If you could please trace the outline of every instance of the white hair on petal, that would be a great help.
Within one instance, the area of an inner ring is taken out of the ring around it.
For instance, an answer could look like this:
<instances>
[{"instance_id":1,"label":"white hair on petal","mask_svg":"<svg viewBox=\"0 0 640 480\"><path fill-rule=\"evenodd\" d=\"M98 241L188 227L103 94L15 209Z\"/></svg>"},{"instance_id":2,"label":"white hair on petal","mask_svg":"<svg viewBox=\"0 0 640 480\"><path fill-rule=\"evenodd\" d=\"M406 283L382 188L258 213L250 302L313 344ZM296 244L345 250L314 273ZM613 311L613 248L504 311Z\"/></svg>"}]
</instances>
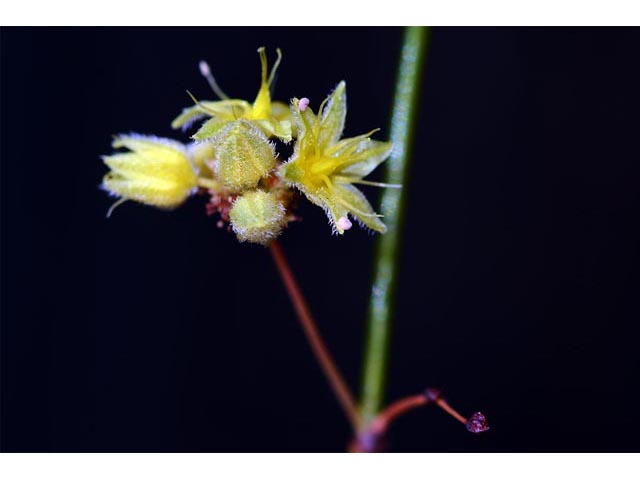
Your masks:
<instances>
[{"instance_id":1,"label":"white hair on petal","mask_svg":"<svg viewBox=\"0 0 640 480\"><path fill-rule=\"evenodd\" d=\"M186 132L194 123L208 116L203 113L194 116L185 121L183 125L181 126L181 130L182 132Z\"/></svg>"},{"instance_id":2,"label":"white hair on petal","mask_svg":"<svg viewBox=\"0 0 640 480\"><path fill-rule=\"evenodd\" d=\"M134 132L130 132L129 134L120 134L116 136L114 142L121 141L126 141L126 139L130 139L136 141L140 141L152 143L165 146L179 151L186 154L186 148L184 144L178 141L172 139L150 135L142 134Z\"/></svg>"}]
</instances>

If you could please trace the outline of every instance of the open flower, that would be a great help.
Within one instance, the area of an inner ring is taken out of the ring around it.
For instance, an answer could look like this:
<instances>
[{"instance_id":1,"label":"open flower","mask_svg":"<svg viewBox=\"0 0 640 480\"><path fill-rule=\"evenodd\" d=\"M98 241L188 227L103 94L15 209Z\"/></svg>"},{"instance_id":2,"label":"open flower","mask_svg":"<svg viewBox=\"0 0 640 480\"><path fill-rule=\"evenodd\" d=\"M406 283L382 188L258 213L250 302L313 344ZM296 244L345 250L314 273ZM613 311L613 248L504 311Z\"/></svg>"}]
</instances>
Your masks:
<instances>
[{"instance_id":1,"label":"open flower","mask_svg":"<svg viewBox=\"0 0 640 480\"><path fill-rule=\"evenodd\" d=\"M390 155L392 143L373 140L369 138L376 130L356 137L339 140L343 131L346 114L346 88L343 80L321 106L316 116L308 105L308 99L293 99L291 108L298 130L298 137L292 157L279 168L279 175L288 184L296 187L313 203L323 208L327 215L335 233L342 234L351 227L349 214L363 225L384 234L386 228L361 191L353 184L364 184L379 186L392 186L362 180Z\"/></svg>"},{"instance_id":2,"label":"open flower","mask_svg":"<svg viewBox=\"0 0 640 480\"><path fill-rule=\"evenodd\" d=\"M101 157L111 170L103 179L102 187L114 195L122 198L116 205L125 200L132 200L162 208L172 209L184 202L197 185L197 176L187 154L185 146L178 142L158 137L131 134L117 136L112 145L115 148L125 147L131 151Z\"/></svg>"},{"instance_id":3,"label":"open flower","mask_svg":"<svg viewBox=\"0 0 640 480\"><path fill-rule=\"evenodd\" d=\"M292 139L292 133L289 109L282 102L271 102L270 88L281 59L281 53L278 48L278 58L269 75L267 76L268 67L265 48L261 46L258 50L261 63L261 84L257 95L252 105L244 100L228 98L219 88L212 76L206 63L201 64L201 69L216 92L222 99L218 101L200 101L191 107L185 108L179 116L173 120L172 127L186 129L194 122L203 118L210 117L193 136L193 140L204 140L212 137L223 127L228 123L242 119L250 121L260 128L269 137L276 137L287 143Z\"/></svg>"}]
</instances>

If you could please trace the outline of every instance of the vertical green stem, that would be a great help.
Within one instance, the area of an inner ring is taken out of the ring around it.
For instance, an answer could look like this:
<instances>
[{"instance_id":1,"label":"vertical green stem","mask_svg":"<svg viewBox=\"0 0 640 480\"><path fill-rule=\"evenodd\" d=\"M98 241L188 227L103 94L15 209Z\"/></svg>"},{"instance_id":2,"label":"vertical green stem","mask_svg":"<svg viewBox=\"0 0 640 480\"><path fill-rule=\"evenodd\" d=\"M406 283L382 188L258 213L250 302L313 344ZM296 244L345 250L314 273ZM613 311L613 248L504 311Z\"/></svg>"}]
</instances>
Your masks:
<instances>
[{"instance_id":1,"label":"vertical green stem","mask_svg":"<svg viewBox=\"0 0 640 480\"><path fill-rule=\"evenodd\" d=\"M361 425L366 428L383 406L391 322L394 308L395 288L397 281L400 238L406 192L406 188L401 189L384 189L380 208L389 231L380 237L376 246L375 266L369 313L364 365L363 388L360 408ZM392 114L390 139L393 143L393 150L387 165L385 182L394 184L401 183L406 186L408 178L409 158L414 130L414 119L417 113L422 70L427 45L428 27L407 27L405 30L397 76Z\"/></svg>"}]
</instances>

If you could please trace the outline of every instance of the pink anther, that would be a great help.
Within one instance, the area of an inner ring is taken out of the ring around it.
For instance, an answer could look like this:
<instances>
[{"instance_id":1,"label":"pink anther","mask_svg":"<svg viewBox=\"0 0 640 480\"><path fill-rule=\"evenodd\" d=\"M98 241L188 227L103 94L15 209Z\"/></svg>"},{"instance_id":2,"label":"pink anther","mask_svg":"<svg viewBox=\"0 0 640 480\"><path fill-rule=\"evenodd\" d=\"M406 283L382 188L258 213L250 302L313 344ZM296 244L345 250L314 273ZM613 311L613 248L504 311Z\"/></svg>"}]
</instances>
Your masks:
<instances>
[{"instance_id":1,"label":"pink anther","mask_svg":"<svg viewBox=\"0 0 640 480\"><path fill-rule=\"evenodd\" d=\"M199 62L199 68L202 76L207 77L211 75L211 71L209 66L207 62L203 60Z\"/></svg>"},{"instance_id":2,"label":"pink anther","mask_svg":"<svg viewBox=\"0 0 640 480\"><path fill-rule=\"evenodd\" d=\"M352 222L346 217L340 217L337 222L338 229L339 228L343 230L347 230L351 229L352 226Z\"/></svg>"}]
</instances>

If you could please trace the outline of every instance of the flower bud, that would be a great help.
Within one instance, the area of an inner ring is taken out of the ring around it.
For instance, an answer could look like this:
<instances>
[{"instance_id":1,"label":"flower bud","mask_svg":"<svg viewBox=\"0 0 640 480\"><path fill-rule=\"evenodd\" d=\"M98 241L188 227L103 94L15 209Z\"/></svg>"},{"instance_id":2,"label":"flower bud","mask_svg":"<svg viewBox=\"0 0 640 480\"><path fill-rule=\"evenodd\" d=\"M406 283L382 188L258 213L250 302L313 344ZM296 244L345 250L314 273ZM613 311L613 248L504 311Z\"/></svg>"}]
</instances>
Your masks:
<instances>
[{"instance_id":1,"label":"flower bud","mask_svg":"<svg viewBox=\"0 0 640 480\"><path fill-rule=\"evenodd\" d=\"M163 208L174 208L184 202L196 186L197 178L183 145L172 140L155 137L132 134L118 136L113 143L114 148L125 147L132 151L102 157L104 162L111 170L103 179L103 188L116 196Z\"/></svg>"},{"instance_id":2,"label":"flower bud","mask_svg":"<svg viewBox=\"0 0 640 480\"><path fill-rule=\"evenodd\" d=\"M257 190L247 192L236 200L230 212L231 225L239 240L266 245L278 236L285 223L285 208L276 198L275 194Z\"/></svg>"},{"instance_id":3,"label":"flower bud","mask_svg":"<svg viewBox=\"0 0 640 480\"><path fill-rule=\"evenodd\" d=\"M276 162L274 154L274 148L262 131L250 122L240 120L231 123L224 127L214 138L215 158L215 173L219 181L233 190L240 191L255 188L260 179L268 175L275 166Z\"/></svg>"}]
</instances>

